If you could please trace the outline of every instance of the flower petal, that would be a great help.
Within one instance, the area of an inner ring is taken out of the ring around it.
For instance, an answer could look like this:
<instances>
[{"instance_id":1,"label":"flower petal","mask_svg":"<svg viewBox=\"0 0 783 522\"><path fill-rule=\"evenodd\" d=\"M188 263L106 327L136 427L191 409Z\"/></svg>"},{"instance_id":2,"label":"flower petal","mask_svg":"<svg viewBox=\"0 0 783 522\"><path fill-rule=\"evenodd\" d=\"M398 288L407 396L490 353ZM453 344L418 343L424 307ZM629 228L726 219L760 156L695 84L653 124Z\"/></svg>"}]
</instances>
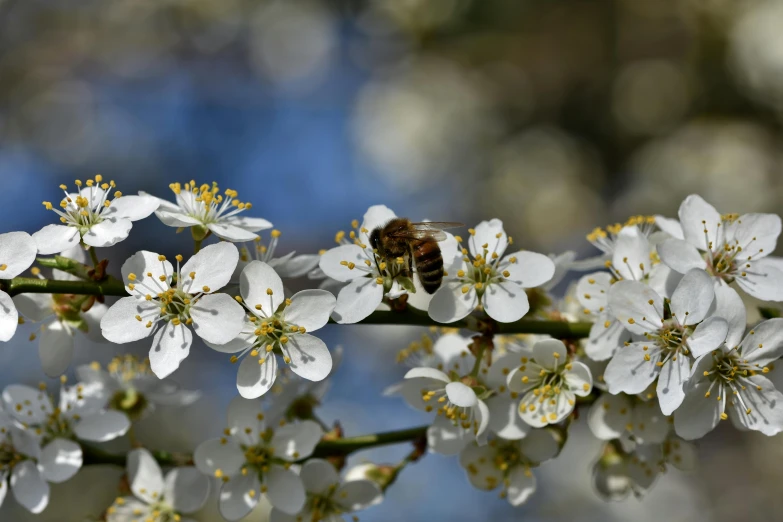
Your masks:
<instances>
[{"instance_id":1,"label":"flower petal","mask_svg":"<svg viewBox=\"0 0 783 522\"><path fill-rule=\"evenodd\" d=\"M249 349L255 344L257 337L254 332L256 328L254 324L246 317L243 326L243 327L239 335L227 343L223 344L216 344L205 341L206 345L215 350L222 353L235 353L244 351Z\"/></svg>"},{"instance_id":2,"label":"flower petal","mask_svg":"<svg viewBox=\"0 0 783 522\"><path fill-rule=\"evenodd\" d=\"M597 361L608 360L619 349L627 342L631 340L631 333L626 330L621 323L614 318L610 313L605 312L598 316L590 331L589 337L585 346L585 353L591 359Z\"/></svg>"},{"instance_id":3,"label":"flower petal","mask_svg":"<svg viewBox=\"0 0 783 522\"><path fill-rule=\"evenodd\" d=\"M739 346L745 334L747 323L745 306L740 296L734 289L724 285L715 285L714 292L715 290L716 309L714 315L725 319L728 324L728 331L725 339L725 343L730 349Z\"/></svg>"},{"instance_id":4,"label":"flower petal","mask_svg":"<svg viewBox=\"0 0 783 522\"><path fill-rule=\"evenodd\" d=\"M639 443L650 444L660 444L664 442L671 430L670 419L663 414L660 408L658 401L652 400L644 402L637 402L633 412L633 433Z\"/></svg>"},{"instance_id":5,"label":"flower petal","mask_svg":"<svg viewBox=\"0 0 783 522\"><path fill-rule=\"evenodd\" d=\"M436 453L447 455L453 455L458 453L469 443L474 439L473 433L453 424L444 416L437 416L432 424L427 431L427 440L429 449Z\"/></svg>"},{"instance_id":6,"label":"flower petal","mask_svg":"<svg viewBox=\"0 0 783 522\"><path fill-rule=\"evenodd\" d=\"M371 233L376 228L383 226L397 216L392 210L384 205L373 205L365 212L360 229L364 229ZM368 244L368 241L364 241Z\"/></svg>"},{"instance_id":7,"label":"flower petal","mask_svg":"<svg viewBox=\"0 0 783 522\"><path fill-rule=\"evenodd\" d=\"M241 396L246 399L255 399L265 394L274 384L278 369L277 359L274 354L270 354L265 360L263 364L259 364L259 359L251 356L246 356L242 361L239 367L237 375L237 388Z\"/></svg>"},{"instance_id":8,"label":"flower petal","mask_svg":"<svg viewBox=\"0 0 783 522\"><path fill-rule=\"evenodd\" d=\"M593 312L600 312L606 309L608 305L608 293L614 278L609 272L595 272L584 276L578 281L576 288L576 295L579 302L582 307Z\"/></svg>"},{"instance_id":9,"label":"flower petal","mask_svg":"<svg viewBox=\"0 0 783 522\"><path fill-rule=\"evenodd\" d=\"M478 304L478 297L475 289L472 285L468 288L468 292L462 293L463 284L459 281L447 281L434 294L429 304L428 313L433 320L440 323L451 323L462 319L468 315L475 309Z\"/></svg>"},{"instance_id":10,"label":"flower petal","mask_svg":"<svg viewBox=\"0 0 783 522\"><path fill-rule=\"evenodd\" d=\"M75 426L74 431L75 436L80 439L95 442L105 442L119 437L127 433L130 427L130 421L124 413L110 410L83 417Z\"/></svg>"},{"instance_id":11,"label":"flower petal","mask_svg":"<svg viewBox=\"0 0 783 522\"><path fill-rule=\"evenodd\" d=\"M452 369L457 370L461 364L465 364L464 368L467 370L471 369L475 359L469 351L469 346L472 342L472 339L464 337L458 334L453 334L449 333L440 336L433 345L432 349L435 359L439 364L438 369L448 371ZM505 383L505 376L503 376L503 383Z\"/></svg>"},{"instance_id":12,"label":"flower petal","mask_svg":"<svg viewBox=\"0 0 783 522\"><path fill-rule=\"evenodd\" d=\"M665 232L673 238L680 239L684 239L682 227L677 219L668 218L660 215L655 215L655 223L661 231Z\"/></svg>"},{"instance_id":13,"label":"flower petal","mask_svg":"<svg viewBox=\"0 0 783 522\"><path fill-rule=\"evenodd\" d=\"M528 435L531 430L529 425L523 421L517 412L518 406L518 401L513 400L506 394L490 397L486 402L489 412L489 429L500 437L507 440L517 440L522 439Z\"/></svg>"},{"instance_id":14,"label":"flower petal","mask_svg":"<svg viewBox=\"0 0 783 522\"><path fill-rule=\"evenodd\" d=\"M153 297L169 288L174 270L170 262L166 260L161 261L158 253L143 250L137 252L126 260L121 267L122 277L126 284L126 291L140 299L149 294ZM134 283L134 291L129 290L127 283ZM132 281L128 278L132 274L136 277Z\"/></svg>"},{"instance_id":15,"label":"flower petal","mask_svg":"<svg viewBox=\"0 0 783 522\"><path fill-rule=\"evenodd\" d=\"M149 451L143 448L139 448L130 451L127 456L127 472L130 489L137 498L141 499L150 504L154 503L161 497L164 492L164 481L161 469L154 457Z\"/></svg>"},{"instance_id":16,"label":"flower petal","mask_svg":"<svg viewBox=\"0 0 783 522\"><path fill-rule=\"evenodd\" d=\"M50 489L48 484L44 479L37 466L33 462L28 460L17 464L12 470L10 484L15 500L33 514L41 513L45 509L48 504L50 495Z\"/></svg>"},{"instance_id":17,"label":"flower petal","mask_svg":"<svg viewBox=\"0 0 783 522\"><path fill-rule=\"evenodd\" d=\"M627 395L613 395L604 393L599 396L595 403L591 406L588 414L587 421L589 427L594 436L601 440L609 440L618 439L626 431L626 427L630 422L632 410L631 405L631 401Z\"/></svg>"},{"instance_id":18,"label":"flower petal","mask_svg":"<svg viewBox=\"0 0 783 522\"><path fill-rule=\"evenodd\" d=\"M126 297L118 300L115 304L111 306L101 320L100 325L103 336L110 342L121 344L136 341L147 337L153 333L154 329L146 326L148 321L154 321L160 316L160 309L157 303L133 297ZM142 317L140 322L135 316Z\"/></svg>"},{"instance_id":19,"label":"flower petal","mask_svg":"<svg viewBox=\"0 0 783 522\"><path fill-rule=\"evenodd\" d=\"M281 277L292 278L302 277L318 267L321 255L316 254L306 254L288 258L285 262L274 265L275 270ZM277 261L273 259L272 261Z\"/></svg>"},{"instance_id":20,"label":"flower petal","mask_svg":"<svg viewBox=\"0 0 783 522\"><path fill-rule=\"evenodd\" d=\"M659 357L651 357L651 361L646 361L644 357L649 350L650 343L644 342L635 342L619 349L610 361L604 373L604 379L607 384L609 392L613 394L621 393L634 394L642 393L658 376L659 370L655 364ZM643 349L648 346L648 350Z\"/></svg>"},{"instance_id":21,"label":"flower petal","mask_svg":"<svg viewBox=\"0 0 783 522\"><path fill-rule=\"evenodd\" d=\"M19 275L32 265L35 260L37 252L37 244L33 237L24 232L11 232L0 234L0 263L4 267L0 274L0 279L11 279Z\"/></svg>"},{"instance_id":22,"label":"flower petal","mask_svg":"<svg viewBox=\"0 0 783 522\"><path fill-rule=\"evenodd\" d=\"M678 285L671 298L671 308L672 316L677 318L681 325L693 325L702 321L710 311L714 298L714 288L713 279L703 270L695 268L688 271Z\"/></svg>"},{"instance_id":23,"label":"flower petal","mask_svg":"<svg viewBox=\"0 0 783 522\"><path fill-rule=\"evenodd\" d=\"M192 340L192 334L190 330L183 325L175 325L169 322L164 327L159 329L156 333L149 353L150 363L150 368L157 377L161 379L165 378L177 369L182 361L188 356ZM104 329L104 337L107 333Z\"/></svg>"},{"instance_id":24,"label":"flower petal","mask_svg":"<svg viewBox=\"0 0 783 522\"><path fill-rule=\"evenodd\" d=\"M294 334L289 337L288 343L281 345L282 352L290 359L288 366L299 376L311 381L321 381L328 376L332 368L332 358L325 343L317 337L307 334Z\"/></svg>"},{"instance_id":25,"label":"flower petal","mask_svg":"<svg viewBox=\"0 0 783 522\"><path fill-rule=\"evenodd\" d=\"M233 436L241 440L243 444L251 445L256 443L261 433L264 429L262 403L255 400L248 400L241 397L234 397L230 403L228 408L227 415L228 426L232 431Z\"/></svg>"},{"instance_id":26,"label":"flower petal","mask_svg":"<svg viewBox=\"0 0 783 522\"><path fill-rule=\"evenodd\" d=\"M178 207L174 210L167 207L162 209L162 204L159 209L155 211L156 216L166 225L172 227L189 227L202 224L200 221L180 211Z\"/></svg>"},{"instance_id":27,"label":"flower petal","mask_svg":"<svg viewBox=\"0 0 783 522\"><path fill-rule=\"evenodd\" d=\"M468 386L460 382L452 382L446 385L445 389L449 402L450 402L459 407L470 408L476 406L478 399L474 391Z\"/></svg>"},{"instance_id":28,"label":"flower petal","mask_svg":"<svg viewBox=\"0 0 783 522\"><path fill-rule=\"evenodd\" d=\"M336 305L332 315L337 322L343 324L352 324L361 321L370 315L378 306L381 302L383 298L384 289L382 284L378 284L375 279L367 278L361 278L353 281L339 291Z\"/></svg>"},{"instance_id":29,"label":"flower petal","mask_svg":"<svg viewBox=\"0 0 783 522\"><path fill-rule=\"evenodd\" d=\"M535 477L529 469L517 466L510 473L508 477L507 496L508 502L513 506L518 506L522 504L535 492L536 486L536 482Z\"/></svg>"},{"instance_id":30,"label":"flower petal","mask_svg":"<svg viewBox=\"0 0 783 522\"><path fill-rule=\"evenodd\" d=\"M218 474L222 476L232 477L238 474L245 461L244 453L236 442L231 439L211 439L201 443L196 449L193 457L194 463L200 472L208 476L216 476L216 472L220 470Z\"/></svg>"},{"instance_id":31,"label":"flower petal","mask_svg":"<svg viewBox=\"0 0 783 522\"><path fill-rule=\"evenodd\" d=\"M565 372L564 375L565 381L571 391L578 396L585 396L589 395L592 389L592 385L593 381L591 373L587 366L579 362L571 362L572 366L572 369Z\"/></svg>"},{"instance_id":32,"label":"flower petal","mask_svg":"<svg viewBox=\"0 0 783 522\"><path fill-rule=\"evenodd\" d=\"M500 263L499 271L507 270L510 275L506 279L524 288L532 288L540 286L552 280L556 268L554 262L549 257L539 253L528 251L519 251L506 256Z\"/></svg>"},{"instance_id":33,"label":"flower petal","mask_svg":"<svg viewBox=\"0 0 783 522\"><path fill-rule=\"evenodd\" d=\"M640 335L646 332L657 330L662 325L663 309L663 299L653 290L646 285L636 281L620 281L612 285L609 294L609 305L614 316L627 330Z\"/></svg>"},{"instance_id":34,"label":"flower petal","mask_svg":"<svg viewBox=\"0 0 783 522\"><path fill-rule=\"evenodd\" d=\"M524 456L531 461L537 463L541 463L556 457L559 453L561 448L560 443L553 430L545 428L543 429L535 429L530 431L527 437L520 441L519 449Z\"/></svg>"},{"instance_id":35,"label":"flower petal","mask_svg":"<svg viewBox=\"0 0 783 522\"><path fill-rule=\"evenodd\" d=\"M127 219L107 219L89 227L91 228L83 235L83 242L87 245L95 247L109 247L127 238L132 227L132 222Z\"/></svg>"},{"instance_id":36,"label":"flower petal","mask_svg":"<svg viewBox=\"0 0 783 522\"><path fill-rule=\"evenodd\" d=\"M443 372L434 368L422 367L410 369L405 375L404 378L406 379L425 378L443 382L444 383L450 383L450 378Z\"/></svg>"},{"instance_id":37,"label":"flower petal","mask_svg":"<svg viewBox=\"0 0 783 522\"><path fill-rule=\"evenodd\" d=\"M740 216L735 229L733 238L737 245L741 247L743 255L751 256L754 260L765 256L773 252L777 245L777 239L781 232L781 218L774 214L751 213Z\"/></svg>"},{"instance_id":38,"label":"flower petal","mask_svg":"<svg viewBox=\"0 0 783 522\"><path fill-rule=\"evenodd\" d=\"M722 218L715 208L699 196L694 194L687 197L682 203L679 209L679 217L685 240L703 251L711 250L711 246L721 245L721 236Z\"/></svg>"},{"instance_id":39,"label":"flower petal","mask_svg":"<svg viewBox=\"0 0 783 522\"><path fill-rule=\"evenodd\" d=\"M44 227L39 231L31 235L34 241L39 255L46 255L55 254L75 246L79 244L80 238L78 229L69 226L52 224ZM4 252L2 236L0 237L0 252ZM35 258L23 270L31 265ZM7 264L7 261L2 261ZM26 248L26 251L30 249Z\"/></svg>"},{"instance_id":40,"label":"flower petal","mask_svg":"<svg viewBox=\"0 0 783 522\"><path fill-rule=\"evenodd\" d=\"M111 200L110 206L101 213L102 218L125 219L131 221L136 221L146 218L159 208L160 202L157 198L149 196L143 196L127 195Z\"/></svg>"},{"instance_id":41,"label":"flower petal","mask_svg":"<svg viewBox=\"0 0 783 522\"><path fill-rule=\"evenodd\" d=\"M728 324L722 317L712 316L706 319L697 326L693 333L685 340L692 357L698 358L716 349L725 341L728 328Z\"/></svg>"},{"instance_id":42,"label":"flower petal","mask_svg":"<svg viewBox=\"0 0 783 522\"><path fill-rule=\"evenodd\" d=\"M656 389L661 409L664 415L668 416L680 406L685 396L684 385L689 378L691 373L691 366L689 357L679 353L664 363L660 370Z\"/></svg>"},{"instance_id":43,"label":"flower petal","mask_svg":"<svg viewBox=\"0 0 783 522\"><path fill-rule=\"evenodd\" d=\"M483 302L485 310L490 317L500 322L513 322L519 320L528 312L530 308L527 296L525 290L515 283L503 281L505 282L495 283L488 285L486 291L483 296Z\"/></svg>"},{"instance_id":44,"label":"flower petal","mask_svg":"<svg viewBox=\"0 0 783 522\"><path fill-rule=\"evenodd\" d=\"M286 460L293 461L302 458L306 458L310 456L323 435L323 430L315 421L305 420L292 424L287 424L276 430L270 444L274 449L275 456Z\"/></svg>"},{"instance_id":45,"label":"flower petal","mask_svg":"<svg viewBox=\"0 0 783 522\"><path fill-rule=\"evenodd\" d=\"M489 446L478 446L475 442L467 445L461 450L459 458L460 465L467 471L467 477L471 484L477 489L487 491L494 489L497 485L502 483L504 478L504 473L499 467L495 465L496 451Z\"/></svg>"},{"instance_id":46,"label":"flower petal","mask_svg":"<svg viewBox=\"0 0 783 522\"><path fill-rule=\"evenodd\" d=\"M498 219L493 219L489 221L483 221L476 226L474 231L470 236L468 242L468 246L472 256L482 255L487 259L491 259L495 253L498 257L502 257L508 245L508 238L504 230L502 221ZM485 246L486 244L486 256L484 252Z\"/></svg>"},{"instance_id":47,"label":"flower petal","mask_svg":"<svg viewBox=\"0 0 783 522\"><path fill-rule=\"evenodd\" d=\"M742 349L741 354L749 363L764 366L780 358L783 354L783 318L774 318L763 322L753 328L743 340L741 344Z\"/></svg>"},{"instance_id":48,"label":"flower petal","mask_svg":"<svg viewBox=\"0 0 783 522\"><path fill-rule=\"evenodd\" d=\"M43 478L48 482L59 483L64 482L72 477L78 472L82 465L83 460L81 447L75 442L61 438L56 438L45 446L42 450L39 462Z\"/></svg>"},{"instance_id":49,"label":"flower petal","mask_svg":"<svg viewBox=\"0 0 783 522\"><path fill-rule=\"evenodd\" d=\"M331 487L338 485L340 480L339 475L332 464L325 460L314 458L306 461L301 468L300 475L307 493L319 495L325 494Z\"/></svg>"},{"instance_id":50,"label":"flower petal","mask_svg":"<svg viewBox=\"0 0 783 522\"><path fill-rule=\"evenodd\" d=\"M39 389L24 385L16 384L6 386L3 390L2 397L5 411L10 415L20 421L35 424L41 424L46 422L47 418L53 411L53 407L48 395Z\"/></svg>"},{"instance_id":51,"label":"flower petal","mask_svg":"<svg viewBox=\"0 0 783 522\"><path fill-rule=\"evenodd\" d=\"M383 498L383 493L378 485L374 482L367 480L356 480L343 483L337 490L334 497L343 510L349 512L361 510L381 502Z\"/></svg>"},{"instance_id":52,"label":"flower petal","mask_svg":"<svg viewBox=\"0 0 783 522\"><path fill-rule=\"evenodd\" d=\"M265 484L267 488L266 494L269 501L275 508L285 513L292 514L298 513L304 506L306 499L306 494L302 480L295 472L277 465L272 465L265 477Z\"/></svg>"},{"instance_id":53,"label":"flower petal","mask_svg":"<svg viewBox=\"0 0 783 522\"><path fill-rule=\"evenodd\" d=\"M0 290L0 341L5 342L10 340L15 333L18 325L18 312L11 297L6 293Z\"/></svg>"},{"instance_id":54,"label":"flower petal","mask_svg":"<svg viewBox=\"0 0 783 522\"><path fill-rule=\"evenodd\" d=\"M259 498L260 484L258 477L255 473L249 473L246 475L239 474L234 476L228 481L223 483L219 495L219 511L223 518L232 522L241 519L251 512L258 502Z\"/></svg>"},{"instance_id":55,"label":"flower petal","mask_svg":"<svg viewBox=\"0 0 783 522\"><path fill-rule=\"evenodd\" d=\"M256 314L263 316L272 316L285 299L282 281L275 271L266 263L259 261L251 261L240 274L240 293L248 306L257 310L256 305L261 306L261 310Z\"/></svg>"},{"instance_id":56,"label":"flower petal","mask_svg":"<svg viewBox=\"0 0 783 522\"><path fill-rule=\"evenodd\" d=\"M209 494L210 486L210 480L200 472L197 468L189 466L190 467L178 467L169 471L164 480L164 497L169 504L177 511L181 513L191 513L201 509L205 503Z\"/></svg>"},{"instance_id":57,"label":"flower petal","mask_svg":"<svg viewBox=\"0 0 783 522\"><path fill-rule=\"evenodd\" d=\"M202 291L206 293L214 292L228 284L239 259L239 252L234 244L226 242L222 242L206 246L188 260L182 267L180 272L183 280L179 286L186 291L194 294ZM191 277L191 273L195 273L195 277Z\"/></svg>"},{"instance_id":58,"label":"flower petal","mask_svg":"<svg viewBox=\"0 0 783 522\"><path fill-rule=\"evenodd\" d=\"M545 368L550 369L555 369L560 365L564 365L567 361L568 351L564 343L557 339L544 339L533 344L533 357L536 363Z\"/></svg>"},{"instance_id":59,"label":"flower petal","mask_svg":"<svg viewBox=\"0 0 783 522\"><path fill-rule=\"evenodd\" d=\"M662 262L675 271L683 274L694 268L707 269L707 264L699 251L695 246L688 242L680 239L668 239L657 246L657 251Z\"/></svg>"},{"instance_id":60,"label":"flower petal","mask_svg":"<svg viewBox=\"0 0 783 522\"><path fill-rule=\"evenodd\" d=\"M39 355L42 367L47 376L52 377L56 377L64 373L70 364L73 357L74 349L74 341L73 336L58 319L51 322L42 329L39 341Z\"/></svg>"},{"instance_id":61,"label":"flower petal","mask_svg":"<svg viewBox=\"0 0 783 522\"><path fill-rule=\"evenodd\" d=\"M55 314L53 309L54 303L51 294L39 294L20 294L13 297L13 302L18 312L26 319L35 322L39 322Z\"/></svg>"},{"instance_id":62,"label":"flower petal","mask_svg":"<svg viewBox=\"0 0 783 522\"><path fill-rule=\"evenodd\" d=\"M320 256L319 262L319 266L327 277L343 282L351 281L368 273L365 262L368 258L366 251L359 246L354 244L343 245L330 249ZM349 268L352 264L355 268Z\"/></svg>"},{"instance_id":63,"label":"flower petal","mask_svg":"<svg viewBox=\"0 0 783 522\"><path fill-rule=\"evenodd\" d=\"M722 387L717 387L709 396L705 395L710 388L710 382L705 380L689 386L685 398L680 406L674 413L674 427L677 435L687 440L692 440L701 438L716 427L725 406L725 398L721 392Z\"/></svg>"},{"instance_id":64,"label":"flower petal","mask_svg":"<svg viewBox=\"0 0 783 522\"><path fill-rule=\"evenodd\" d=\"M764 258L759 260L747 262L751 267L745 266L736 278L737 284L747 293L752 296L764 301L783 301L783 272L780 265L776 264L771 258Z\"/></svg>"},{"instance_id":65,"label":"flower petal","mask_svg":"<svg viewBox=\"0 0 783 522\"><path fill-rule=\"evenodd\" d=\"M217 345L224 344L236 338L241 332L245 322L245 312L243 307L227 294L221 293L202 296L198 302L191 307L190 314L193 321L193 328L196 334L204 340Z\"/></svg>"},{"instance_id":66,"label":"flower petal","mask_svg":"<svg viewBox=\"0 0 783 522\"><path fill-rule=\"evenodd\" d=\"M649 257L650 249L650 245L646 235L641 232L637 226L625 226L619 233L616 239L612 262L613 267L620 275L623 279L640 281L644 275L650 271L651 266Z\"/></svg>"},{"instance_id":67,"label":"flower petal","mask_svg":"<svg viewBox=\"0 0 783 522\"><path fill-rule=\"evenodd\" d=\"M333 310L336 305L336 298L329 291L314 289L299 291L291 297L291 306L286 307L285 314L285 319L287 323L297 325L305 328L308 333L319 329L326 325Z\"/></svg>"},{"instance_id":68,"label":"flower petal","mask_svg":"<svg viewBox=\"0 0 783 522\"><path fill-rule=\"evenodd\" d=\"M272 223L265 219L243 216L232 216L224 219L226 223L239 227L251 232L256 232L272 228Z\"/></svg>"},{"instance_id":69,"label":"flower petal","mask_svg":"<svg viewBox=\"0 0 783 522\"><path fill-rule=\"evenodd\" d=\"M257 234L246 229L227 222L222 222L220 223L209 223L206 225L209 230L225 242L243 242L252 241L259 237Z\"/></svg>"},{"instance_id":70,"label":"flower petal","mask_svg":"<svg viewBox=\"0 0 783 522\"><path fill-rule=\"evenodd\" d=\"M728 414L735 426L750 430L755 430L769 436L775 435L783 431L783 394L775 388L773 384L767 378L760 375L755 375L747 378L750 383L741 393L742 402L735 396L729 396L729 403Z\"/></svg>"}]
</instances>

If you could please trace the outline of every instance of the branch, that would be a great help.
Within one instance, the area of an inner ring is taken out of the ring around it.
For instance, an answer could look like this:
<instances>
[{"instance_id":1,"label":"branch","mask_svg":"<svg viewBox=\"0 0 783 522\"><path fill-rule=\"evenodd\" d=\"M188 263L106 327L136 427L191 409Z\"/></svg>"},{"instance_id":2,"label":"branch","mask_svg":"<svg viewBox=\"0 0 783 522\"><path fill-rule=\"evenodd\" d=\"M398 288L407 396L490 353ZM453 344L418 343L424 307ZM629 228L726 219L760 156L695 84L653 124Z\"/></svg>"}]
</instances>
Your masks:
<instances>
[{"instance_id":1,"label":"branch","mask_svg":"<svg viewBox=\"0 0 783 522\"><path fill-rule=\"evenodd\" d=\"M414 441L424 436L428 426L421 426L412 428L333 440L322 441L318 444L310 458L319 458L345 456L356 451L380 446ZM92 446L83 445L84 465L112 464L125 467L127 455L110 453ZM192 465L192 455L184 453L172 453L164 451L153 451L153 455L161 466L179 466Z\"/></svg>"},{"instance_id":2,"label":"branch","mask_svg":"<svg viewBox=\"0 0 783 522\"><path fill-rule=\"evenodd\" d=\"M588 337L592 324L585 322L571 323L563 321L549 321L525 319L510 323L499 323L475 314L453 323L443 324L433 321L426 312L408 306L404 311L376 311L358 324L375 325L394 325L435 326L467 329L483 333L508 334L548 334L556 338L581 338ZM0 282L0 288L12 296L23 293L39 293L112 296L125 297L129 295L121 281L108 277L100 281L69 281L18 277L13 279ZM331 323L337 324L331 319Z\"/></svg>"}]
</instances>

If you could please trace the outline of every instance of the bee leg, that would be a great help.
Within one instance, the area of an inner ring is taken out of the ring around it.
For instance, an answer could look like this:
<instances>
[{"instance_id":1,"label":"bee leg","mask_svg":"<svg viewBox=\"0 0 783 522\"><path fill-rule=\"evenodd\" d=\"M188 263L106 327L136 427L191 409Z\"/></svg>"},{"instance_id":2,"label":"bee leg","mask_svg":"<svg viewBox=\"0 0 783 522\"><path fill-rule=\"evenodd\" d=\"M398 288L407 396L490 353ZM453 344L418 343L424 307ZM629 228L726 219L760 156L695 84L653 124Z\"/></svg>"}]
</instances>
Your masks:
<instances>
[{"instance_id":1,"label":"bee leg","mask_svg":"<svg viewBox=\"0 0 783 522\"><path fill-rule=\"evenodd\" d=\"M411 277L413 276L413 257L411 253L409 253L407 257L408 267L408 276Z\"/></svg>"}]
</instances>

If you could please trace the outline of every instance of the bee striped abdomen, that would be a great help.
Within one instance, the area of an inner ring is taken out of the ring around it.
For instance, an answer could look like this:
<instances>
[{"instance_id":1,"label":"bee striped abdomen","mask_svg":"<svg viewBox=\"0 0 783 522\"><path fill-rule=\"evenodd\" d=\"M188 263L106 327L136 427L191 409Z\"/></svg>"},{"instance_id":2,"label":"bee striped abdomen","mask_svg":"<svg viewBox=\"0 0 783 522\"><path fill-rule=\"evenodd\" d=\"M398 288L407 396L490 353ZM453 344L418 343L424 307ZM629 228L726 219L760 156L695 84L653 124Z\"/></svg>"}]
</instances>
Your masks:
<instances>
[{"instance_id":1,"label":"bee striped abdomen","mask_svg":"<svg viewBox=\"0 0 783 522\"><path fill-rule=\"evenodd\" d=\"M425 240L421 241L412 242L412 250L413 256L416 266L418 277L425 291L430 294L434 293L440 286L444 275L442 254L437 242L433 240Z\"/></svg>"}]
</instances>

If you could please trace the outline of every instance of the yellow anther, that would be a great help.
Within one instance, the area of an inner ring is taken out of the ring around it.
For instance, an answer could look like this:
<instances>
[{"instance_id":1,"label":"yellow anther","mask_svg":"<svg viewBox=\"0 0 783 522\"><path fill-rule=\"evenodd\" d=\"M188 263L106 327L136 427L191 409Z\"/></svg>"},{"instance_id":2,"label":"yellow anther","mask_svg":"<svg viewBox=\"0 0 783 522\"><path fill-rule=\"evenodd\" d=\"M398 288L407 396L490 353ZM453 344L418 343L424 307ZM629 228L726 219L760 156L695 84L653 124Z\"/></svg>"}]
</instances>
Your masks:
<instances>
[{"instance_id":1,"label":"yellow anther","mask_svg":"<svg viewBox=\"0 0 783 522\"><path fill-rule=\"evenodd\" d=\"M210 292L210 287L205 285L205 286L202 287L202 291L205 292Z\"/></svg>"}]
</instances>

